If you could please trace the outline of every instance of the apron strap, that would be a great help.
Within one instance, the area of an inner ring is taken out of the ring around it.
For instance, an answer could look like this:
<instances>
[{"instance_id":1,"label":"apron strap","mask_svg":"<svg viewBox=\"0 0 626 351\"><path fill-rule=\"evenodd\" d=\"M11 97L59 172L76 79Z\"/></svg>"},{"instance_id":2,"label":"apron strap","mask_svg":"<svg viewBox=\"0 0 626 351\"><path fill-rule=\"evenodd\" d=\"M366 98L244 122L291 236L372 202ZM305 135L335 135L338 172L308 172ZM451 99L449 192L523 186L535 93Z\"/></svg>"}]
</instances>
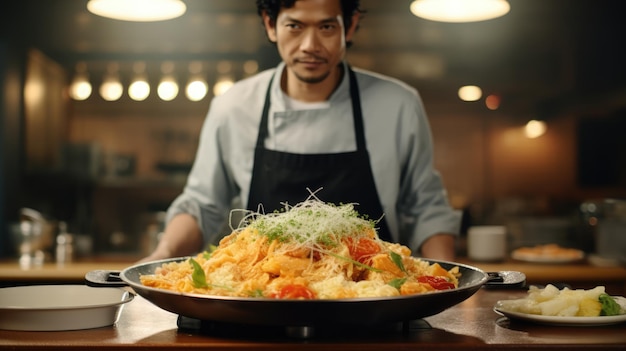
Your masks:
<instances>
[{"instance_id":1,"label":"apron strap","mask_svg":"<svg viewBox=\"0 0 626 351\"><path fill-rule=\"evenodd\" d=\"M364 134L364 130L362 114L361 106L360 95L358 91L358 85L354 71L348 65L348 70L350 81L350 91L353 113L353 117L355 128L355 134L357 146L357 150L362 151L366 150Z\"/></svg>"},{"instance_id":2,"label":"apron strap","mask_svg":"<svg viewBox=\"0 0 626 351\"><path fill-rule=\"evenodd\" d=\"M271 87L274 79L274 75L272 75L266 92L264 105L262 113L262 117L261 121L259 125L259 130L257 138L257 142L256 144L257 148L264 147L264 142L268 135L268 119L270 104Z\"/></svg>"}]
</instances>

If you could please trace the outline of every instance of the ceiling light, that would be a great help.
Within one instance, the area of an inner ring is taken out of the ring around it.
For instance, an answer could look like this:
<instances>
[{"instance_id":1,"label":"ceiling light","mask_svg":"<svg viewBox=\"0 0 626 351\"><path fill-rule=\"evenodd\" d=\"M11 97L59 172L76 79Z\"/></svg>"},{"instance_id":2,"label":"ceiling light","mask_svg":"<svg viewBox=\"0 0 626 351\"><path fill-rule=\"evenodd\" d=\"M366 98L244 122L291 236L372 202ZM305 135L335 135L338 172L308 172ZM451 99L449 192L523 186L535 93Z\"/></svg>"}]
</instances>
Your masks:
<instances>
[{"instance_id":1,"label":"ceiling light","mask_svg":"<svg viewBox=\"0 0 626 351\"><path fill-rule=\"evenodd\" d=\"M143 78L138 78L129 85L128 92L130 98L136 101L143 101L149 96L150 92L150 87L148 82Z\"/></svg>"},{"instance_id":2,"label":"ceiling light","mask_svg":"<svg viewBox=\"0 0 626 351\"><path fill-rule=\"evenodd\" d=\"M142 61L138 61L133 64L133 71L135 75L135 78L128 88L128 93L131 98L136 101L143 101L149 96L150 92L150 86L147 80L146 73L146 63Z\"/></svg>"},{"instance_id":3,"label":"ceiling light","mask_svg":"<svg viewBox=\"0 0 626 351\"><path fill-rule=\"evenodd\" d=\"M458 91L458 95L461 100L466 101L475 101L479 100L482 96L482 90L480 87L472 85L462 86Z\"/></svg>"},{"instance_id":4,"label":"ceiling light","mask_svg":"<svg viewBox=\"0 0 626 351\"><path fill-rule=\"evenodd\" d=\"M77 75L73 81L70 87L70 95L72 99L79 101L86 100L91 95L92 91L92 87L86 76L82 75Z\"/></svg>"},{"instance_id":5,"label":"ceiling light","mask_svg":"<svg viewBox=\"0 0 626 351\"><path fill-rule=\"evenodd\" d=\"M422 18L435 21L460 23L463 22L472 22L488 20L503 16L510 11L510 4L505 0L416 0L411 3L410 8L411 12L415 15Z\"/></svg>"},{"instance_id":6,"label":"ceiling light","mask_svg":"<svg viewBox=\"0 0 626 351\"><path fill-rule=\"evenodd\" d=\"M222 95L224 93L233 86L234 82L232 78L226 76L219 79L218 80L214 86L213 90L213 94L216 96Z\"/></svg>"},{"instance_id":7,"label":"ceiling light","mask_svg":"<svg viewBox=\"0 0 626 351\"><path fill-rule=\"evenodd\" d=\"M220 76L215 84L213 88L213 92L214 96L218 96L222 94L228 90L234 83L234 79L229 75L233 67L233 63L229 61L219 61L216 66L217 71Z\"/></svg>"},{"instance_id":8,"label":"ceiling light","mask_svg":"<svg viewBox=\"0 0 626 351\"><path fill-rule=\"evenodd\" d=\"M191 76L187 85L185 91L187 98L191 101L200 101L207 95L208 91L208 84L202 75L203 67L202 62L198 61L193 61L189 63L188 69Z\"/></svg>"},{"instance_id":9,"label":"ceiling light","mask_svg":"<svg viewBox=\"0 0 626 351\"><path fill-rule=\"evenodd\" d=\"M99 91L103 99L107 101L115 101L120 99L123 93L123 87L120 81L116 77L106 78L102 84Z\"/></svg>"},{"instance_id":10,"label":"ceiling light","mask_svg":"<svg viewBox=\"0 0 626 351\"><path fill-rule=\"evenodd\" d=\"M88 99L92 92L92 86L88 79L87 68L85 62L79 62L76 66L76 74L70 86L69 94L71 98L78 101L82 101Z\"/></svg>"},{"instance_id":11,"label":"ceiling light","mask_svg":"<svg viewBox=\"0 0 626 351\"><path fill-rule=\"evenodd\" d=\"M203 99L206 95L208 91L208 85L206 81L202 79L198 78L198 79L191 80L188 84L186 88L186 94L187 98L191 101L199 101Z\"/></svg>"},{"instance_id":12,"label":"ceiling light","mask_svg":"<svg viewBox=\"0 0 626 351\"><path fill-rule=\"evenodd\" d=\"M161 100L166 101L171 101L176 98L179 92L179 88L178 84L174 75L175 67L174 63L170 61L166 61L161 64L161 71L163 75L162 79L157 88L157 94Z\"/></svg>"},{"instance_id":13,"label":"ceiling light","mask_svg":"<svg viewBox=\"0 0 626 351\"><path fill-rule=\"evenodd\" d=\"M499 107L501 103L501 98L499 95L495 94L490 94L492 95L487 96L485 100L485 103L486 107L490 110L497 110Z\"/></svg>"},{"instance_id":14,"label":"ceiling light","mask_svg":"<svg viewBox=\"0 0 626 351\"><path fill-rule=\"evenodd\" d=\"M186 4L180 0L90 0L87 4L87 9L92 13L100 16L119 20L144 22L168 20L181 16L186 12Z\"/></svg>"},{"instance_id":15,"label":"ceiling light","mask_svg":"<svg viewBox=\"0 0 626 351\"><path fill-rule=\"evenodd\" d=\"M177 83L173 77L164 77L159 84L157 89L157 93L159 97L164 101L170 101L174 99L178 94L179 88Z\"/></svg>"},{"instance_id":16,"label":"ceiling light","mask_svg":"<svg viewBox=\"0 0 626 351\"><path fill-rule=\"evenodd\" d=\"M527 138L531 138L532 139L544 135L547 129L547 126L545 121L537 120L530 120L525 126L524 131Z\"/></svg>"}]
</instances>

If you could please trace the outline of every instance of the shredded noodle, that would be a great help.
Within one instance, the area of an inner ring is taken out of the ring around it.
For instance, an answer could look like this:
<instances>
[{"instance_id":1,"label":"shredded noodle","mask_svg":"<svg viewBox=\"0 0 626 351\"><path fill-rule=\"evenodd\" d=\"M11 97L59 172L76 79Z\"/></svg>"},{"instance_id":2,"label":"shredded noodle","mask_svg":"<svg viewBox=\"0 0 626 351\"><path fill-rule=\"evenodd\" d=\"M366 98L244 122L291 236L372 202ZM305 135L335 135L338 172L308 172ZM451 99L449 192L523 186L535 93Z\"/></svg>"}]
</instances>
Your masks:
<instances>
[{"instance_id":1,"label":"shredded noodle","mask_svg":"<svg viewBox=\"0 0 626 351\"><path fill-rule=\"evenodd\" d=\"M458 287L459 267L446 270L437 263L431 263L412 256L409 247L380 240L375 229L376 221L360 216L352 204L336 205L322 202L312 194L308 199L294 206L285 205L282 210L267 214L247 212L239 226L221 240L218 246L187 260L165 263L152 274L140 276L142 285L186 293L241 297L320 299L334 299L364 297L383 297L423 293Z\"/></svg>"}]
</instances>

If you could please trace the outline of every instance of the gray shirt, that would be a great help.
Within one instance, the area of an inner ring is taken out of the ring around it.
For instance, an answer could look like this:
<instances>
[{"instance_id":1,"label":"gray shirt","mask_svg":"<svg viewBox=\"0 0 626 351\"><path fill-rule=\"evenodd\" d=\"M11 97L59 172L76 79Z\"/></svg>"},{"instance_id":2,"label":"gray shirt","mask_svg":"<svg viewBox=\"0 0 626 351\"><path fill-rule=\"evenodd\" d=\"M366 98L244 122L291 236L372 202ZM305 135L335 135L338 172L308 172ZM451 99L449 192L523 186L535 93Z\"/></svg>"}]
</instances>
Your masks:
<instances>
[{"instance_id":1,"label":"gray shirt","mask_svg":"<svg viewBox=\"0 0 626 351\"><path fill-rule=\"evenodd\" d=\"M197 218L206 243L217 243L223 234L219 231L228 219L234 199L244 209L247 205L256 142L266 90L272 75L276 75L271 88L271 107L269 111L267 149L293 153L332 153L356 151L356 143L349 89L347 69L340 85L328 100L327 106L296 110L290 109L294 105L280 88L280 76L285 68L283 62L277 67L238 82L225 93L213 99L201 131L200 142L194 163L183 192L168 209L168 220L182 211ZM426 238L438 233L459 234L460 212L451 208L439 173L434 169L431 131L421 100L416 90L400 81L364 70L354 69L360 90L366 142L376 186L387 223L394 240L408 246L415 252ZM303 188L302 200L310 194Z\"/></svg>"}]
</instances>

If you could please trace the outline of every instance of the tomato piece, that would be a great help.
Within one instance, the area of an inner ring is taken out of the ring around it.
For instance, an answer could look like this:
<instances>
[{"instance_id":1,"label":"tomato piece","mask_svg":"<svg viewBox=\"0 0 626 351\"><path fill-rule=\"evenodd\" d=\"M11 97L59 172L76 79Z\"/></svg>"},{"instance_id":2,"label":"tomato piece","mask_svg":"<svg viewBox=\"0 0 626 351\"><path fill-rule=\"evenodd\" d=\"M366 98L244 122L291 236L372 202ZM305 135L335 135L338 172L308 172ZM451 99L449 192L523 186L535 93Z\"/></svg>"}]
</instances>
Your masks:
<instances>
[{"instance_id":1,"label":"tomato piece","mask_svg":"<svg viewBox=\"0 0 626 351\"><path fill-rule=\"evenodd\" d=\"M455 287L454 283L448 281L444 278L439 276L422 276L417 278L418 282L423 283L427 283L433 288L437 290L441 290L454 289Z\"/></svg>"},{"instance_id":2,"label":"tomato piece","mask_svg":"<svg viewBox=\"0 0 626 351\"><path fill-rule=\"evenodd\" d=\"M282 299L315 299L315 293L305 286L297 284L291 284L283 287L279 292L276 297Z\"/></svg>"},{"instance_id":3,"label":"tomato piece","mask_svg":"<svg viewBox=\"0 0 626 351\"><path fill-rule=\"evenodd\" d=\"M367 238L362 238L358 239L352 238L347 238L347 242L350 254L353 259L359 262L364 264L368 264L372 256L373 256L381 251L380 245L374 240Z\"/></svg>"}]
</instances>

